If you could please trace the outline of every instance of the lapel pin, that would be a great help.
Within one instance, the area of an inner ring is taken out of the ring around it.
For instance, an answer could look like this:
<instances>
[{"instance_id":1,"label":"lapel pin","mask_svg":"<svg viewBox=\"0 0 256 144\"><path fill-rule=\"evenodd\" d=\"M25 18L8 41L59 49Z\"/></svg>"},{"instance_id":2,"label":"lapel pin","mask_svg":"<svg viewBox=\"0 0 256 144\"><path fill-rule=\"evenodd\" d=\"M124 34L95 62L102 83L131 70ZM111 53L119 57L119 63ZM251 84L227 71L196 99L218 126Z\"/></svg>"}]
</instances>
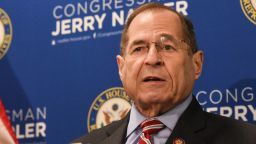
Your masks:
<instances>
[{"instance_id":1,"label":"lapel pin","mask_svg":"<svg viewBox=\"0 0 256 144\"><path fill-rule=\"evenodd\" d=\"M176 138L173 140L173 144L185 144L185 141L181 138Z\"/></svg>"}]
</instances>

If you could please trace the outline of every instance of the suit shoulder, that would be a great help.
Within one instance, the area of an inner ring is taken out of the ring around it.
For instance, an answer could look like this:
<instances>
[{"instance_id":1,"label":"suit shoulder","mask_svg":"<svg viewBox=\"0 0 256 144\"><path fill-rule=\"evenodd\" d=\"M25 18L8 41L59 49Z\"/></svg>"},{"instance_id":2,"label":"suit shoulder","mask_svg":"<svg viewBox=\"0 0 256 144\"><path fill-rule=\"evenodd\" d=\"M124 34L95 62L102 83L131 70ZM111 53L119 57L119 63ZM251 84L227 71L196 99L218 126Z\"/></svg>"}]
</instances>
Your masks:
<instances>
[{"instance_id":1,"label":"suit shoulder","mask_svg":"<svg viewBox=\"0 0 256 144\"><path fill-rule=\"evenodd\" d=\"M208 120L213 121L220 123L228 123L232 125L236 125L240 126L238 125L245 126L249 126L255 128L256 128L256 125L251 124L247 122L241 120L237 120L232 118L223 116L216 114L205 112L204 112L206 116L208 119Z\"/></svg>"},{"instance_id":2,"label":"suit shoulder","mask_svg":"<svg viewBox=\"0 0 256 144\"><path fill-rule=\"evenodd\" d=\"M108 137L107 131L113 130L116 129L122 124L123 120L117 120L119 121L115 121L108 125L101 128L95 130L87 134L72 141L71 143L84 143L88 142L99 143L97 142L101 141L107 137Z\"/></svg>"},{"instance_id":3,"label":"suit shoulder","mask_svg":"<svg viewBox=\"0 0 256 144\"><path fill-rule=\"evenodd\" d=\"M226 131L230 132L231 133L237 133L241 135L245 134L245 133L250 135L254 133L255 135L256 131L256 125L250 124L250 123L239 120L238 120L231 118L222 116L215 114L205 112L206 117L208 122L208 125L211 125L222 130L223 132Z\"/></svg>"}]
</instances>

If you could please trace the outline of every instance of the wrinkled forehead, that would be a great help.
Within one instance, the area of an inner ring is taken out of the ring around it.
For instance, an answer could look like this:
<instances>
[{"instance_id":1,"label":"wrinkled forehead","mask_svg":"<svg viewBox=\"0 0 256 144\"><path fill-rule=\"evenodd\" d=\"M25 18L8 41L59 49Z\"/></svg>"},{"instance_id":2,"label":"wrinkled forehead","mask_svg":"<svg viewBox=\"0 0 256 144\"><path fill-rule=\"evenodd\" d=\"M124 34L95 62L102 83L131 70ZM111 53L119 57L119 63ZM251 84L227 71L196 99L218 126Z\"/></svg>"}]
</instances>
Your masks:
<instances>
[{"instance_id":1,"label":"wrinkled forehead","mask_svg":"<svg viewBox=\"0 0 256 144\"><path fill-rule=\"evenodd\" d=\"M148 10L144 11L136 16L131 23L127 32L128 42L128 46L131 41L133 41L138 39L153 40L158 39L163 35L169 35L175 38L179 39L183 39L183 31L181 21L178 15L174 12L163 9L154 9L152 10Z\"/></svg>"}]
</instances>

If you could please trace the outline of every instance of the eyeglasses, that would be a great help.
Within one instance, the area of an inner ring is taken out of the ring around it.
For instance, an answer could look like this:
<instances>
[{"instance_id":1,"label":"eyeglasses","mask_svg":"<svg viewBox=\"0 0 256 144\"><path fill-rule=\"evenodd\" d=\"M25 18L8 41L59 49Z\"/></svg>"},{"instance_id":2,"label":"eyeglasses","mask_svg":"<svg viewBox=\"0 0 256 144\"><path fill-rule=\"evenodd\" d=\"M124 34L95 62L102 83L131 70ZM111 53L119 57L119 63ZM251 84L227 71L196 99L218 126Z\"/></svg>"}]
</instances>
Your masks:
<instances>
[{"instance_id":1,"label":"eyeglasses","mask_svg":"<svg viewBox=\"0 0 256 144\"><path fill-rule=\"evenodd\" d=\"M156 48L158 53L163 54L171 54L177 52L181 49L187 49L189 48L188 44L189 45L185 40L178 40L176 39L172 36L168 34L163 34L154 42L147 42L143 40L135 40L132 44L129 50L128 49L128 54L134 56L139 56L147 54L150 48L150 45L153 44L154 44L155 48Z\"/></svg>"}]
</instances>

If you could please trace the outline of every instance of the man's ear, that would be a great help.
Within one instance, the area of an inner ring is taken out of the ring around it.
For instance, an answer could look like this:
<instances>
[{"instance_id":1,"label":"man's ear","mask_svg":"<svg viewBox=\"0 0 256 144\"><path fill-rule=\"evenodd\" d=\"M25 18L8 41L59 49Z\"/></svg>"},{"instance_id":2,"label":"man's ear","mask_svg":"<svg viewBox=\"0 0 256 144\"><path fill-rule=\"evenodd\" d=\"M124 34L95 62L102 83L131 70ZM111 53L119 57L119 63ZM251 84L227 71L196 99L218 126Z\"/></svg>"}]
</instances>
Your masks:
<instances>
[{"instance_id":1,"label":"man's ear","mask_svg":"<svg viewBox=\"0 0 256 144\"><path fill-rule=\"evenodd\" d=\"M198 79L200 76L202 72L202 71L204 56L203 52L199 50L198 52L197 50L197 52L193 54L193 63L195 75L195 79Z\"/></svg>"},{"instance_id":2,"label":"man's ear","mask_svg":"<svg viewBox=\"0 0 256 144\"><path fill-rule=\"evenodd\" d=\"M118 67L119 75L120 78L123 83L124 66L124 62L125 63L124 59L121 55L117 55L116 58Z\"/></svg>"}]
</instances>

